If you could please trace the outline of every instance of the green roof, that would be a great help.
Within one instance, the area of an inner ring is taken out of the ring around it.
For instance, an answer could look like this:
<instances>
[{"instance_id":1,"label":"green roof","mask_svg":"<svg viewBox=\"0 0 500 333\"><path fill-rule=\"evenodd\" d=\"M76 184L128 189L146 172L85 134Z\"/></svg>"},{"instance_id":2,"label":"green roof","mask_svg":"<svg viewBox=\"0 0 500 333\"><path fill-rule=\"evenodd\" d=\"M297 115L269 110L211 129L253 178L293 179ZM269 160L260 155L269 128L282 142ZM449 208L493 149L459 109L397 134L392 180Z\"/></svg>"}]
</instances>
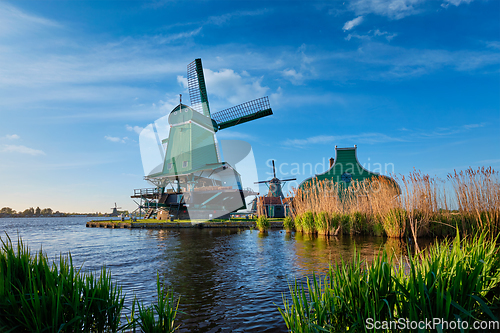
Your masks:
<instances>
[{"instance_id":1,"label":"green roof","mask_svg":"<svg viewBox=\"0 0 500 333\"><path fill-rule=\"evenodd\" d=\"M298 187L303 188L306 184L310 184L314 181L319 181L328 180L334 183L342 183L349 186L354 181L362 181L376 177L383 177L393 182L395 187L399 190L399 186L392 178L378 174L379 173L372 172L364 168L358 161L356 152L357 148L355 145L354 147L344 148L339 148L335 147L336 155L333 165L325 172L304 180Z\"/></svg>"}]
</instances>

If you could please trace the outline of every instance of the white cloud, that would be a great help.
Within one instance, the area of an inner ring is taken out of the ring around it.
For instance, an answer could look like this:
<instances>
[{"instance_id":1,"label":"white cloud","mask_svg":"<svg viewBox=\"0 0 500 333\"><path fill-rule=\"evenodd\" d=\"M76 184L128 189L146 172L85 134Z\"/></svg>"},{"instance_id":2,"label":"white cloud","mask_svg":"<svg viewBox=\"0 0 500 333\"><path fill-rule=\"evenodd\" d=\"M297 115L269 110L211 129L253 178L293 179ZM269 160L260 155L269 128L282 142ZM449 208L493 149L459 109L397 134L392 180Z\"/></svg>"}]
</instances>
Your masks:
<instances>
[{"instance_id":1,"label":"white cloud","mask_svg":"<svg viewBox=\"0 0 500 333\"><path fill-rule=\"evenodd\" d=\"M490 42L486 42L486 45L491 48L496 49L500 49L500 41L488 41Z\"/></svg>"},{"instance_id":2,"label":"white cloud","mask_svg":"<svg viewBox=\"0 0 500 333\"><path fill-rule=\"evenodd\" d=\"M0 36L14 36L28 32L37 32L38 29L43 28L59 28L62 26L58 23L41 17L39 17L20 10L4 2L0 4Z\"/></svg>"},{"instance_id":3,"label":"white cloud","mask_svg":"<svg viewBox=\"0 0 500 333\"><path fill-rule=\"evenodd\" d=\"M368 42L362 44L357 50L346 52L333 52L328 55L317 55L323 62L314 64L322 75L348 79L376 80L397 79L426 75L440 69L446 68L457 71L473 71L500 64L500 53L485 50L471 51L467 50L459 51L452 51L436 49L415 49L393 46L384 43ZM351 64L356 64L356 70L344 71L341 68L349 68ZM330 66L333 59L339 66Z\"/></svg>"},{"instance_id":4,"label":"white cloud","mask_svg":"<svg viewBox=\"0 0 500 333\"><path fill-rule=\"evenodd\" d=\"M239 131L228 130L224 129L219 132L217 132L217 138L220 139L231 139L250 140L255 140L255 137L247 133L237 132Z\"/></svg>"},{"instance_id":5,"label":"white cloud","mask_svg":"<svg viewBox=\"0 0 500 333\"><path fill-rule=\"evenodd\" d=\"M435 139L452 136L486 126L485 122L478 124L469 124L458 126L443 128L437 128L431 131L413 130L405 128L399 130L405 133L400 137L394 137L381 133L364 133L352 135L340 135L336 136L322 135L313 136L305 139L288 139L284 141L284 145L300 148L303 148L310 145L327 144L337 144L341 145L348 144L357 144L361 143L368 144L373 144L391 142L401 142L416 141L430 139Z\"/></svg>"},{"instance_id":6,"label":"white cloud","mask_svg":"<svg viewBox=\"0 0 500 333\"><path fill-rule=\"evenodd\" d=\"M182 86L184 89L188 89L188 83L187 78L180 75L177 76L177 81L181 87Z\"/></svg>"},{"instance_id":7,"label":"white cloud","mask_svg":"<svg viewBox=\"0 0 500 333\"><path fill-rule=\"evenodd\" d=\"M180 100L180 96L177 94L165 94L165 100L159 100L158 104L159 111L160 109L161 114L168 114L178 105L179 105ZM187 94L182 95L183 99L182 101L184 105L190 105L189 100L189 95Z\"/></svg>"},{"instance_id":8,"label":"white cloud","mask_svg":"<svg viewBox=\"0 0 500 333\"><path fill-rule=\"evenodd\" d=\"M358 16L358 17L352 20L346 22L343 27L343 30L346 31L350 30L356 26L362 23L363 19L363 16Z\"/></svg>"},{"instance_id":9,"label":"white cloud","mask_svg":"<svg viewBox=\"0 0 500 333\"><path fill-rule=\"evenodd\" d=\"M419 6L427 0L354 0L347 6L358 15L373 14L384 16L394 19L400 19L407 16L416 14L420 12Z\"/></svg>"},{"instance_id":10,"label":"white cloud","mask_svg":"<svg viewBox=\"0 0 500 333\"><path fill-rule=\"evenodd\" d=\"M387 32L383 31L381 31L378 29L376 29L373 33L374 36L381 36L385 37L388 41L390 41L395 37L398 35L395 33L391 34ZM369 32L371 32L370 30Z\"/></svg>"},{"instance_id":11,"label":"white cloud","mask_svg":"<svg viewBox=\"0 0 500 333\"><path fill-rule=\"evenodd\" d=\"M437 128L431 131L424 131L418 130L410 131L413 137L424 138L435 138L449 136L459 134L475 129L483 127L487 124L483 123L480 123L478 124L468 124L460 126L447 127L443 127Z\"/></svg>"},{"instance_id":12,"label":"white cloud","mask_svg":"<svg viewBox=\"0 0 500 333\"><path fill-rule=\"evenodd\" d=\"M292 58L287 61L288 63L292 63L294 67L298 67L300 69L291 68L287 68L281 71L282 75L287 79L294 85L301 85L306 79L311 78L316 76L315 68L314 68L313 64L315 60L313 57L306 55L307 46L303 43L297 50ZM286 65L286 63L279 59L276 63L278 63L282 65Z\"/></svg>"},{"instance_id":13,"label":"white cloud","mask_svg":"<svg viewBox=\"0 0 500 333\"><path fill-rule=\"evenodd\" d=\"M267 9L259 9L261 10L249 11L237 11L217 16L210 16L207 20L206 24L213 24L221 26L224 25L234 18L246 17L251 16L258 16L263 15L269 12L271 10Z\"/></svg>"},{"instance_id":14,"label":"white cloud","mask_svg":"<svg viewBox=\"0 0 500 333\"><path fill-rule=\"evenodd\" d=\"M241 75L231 69L223 69L219 71L213 71L209 69L204 69L204 75L209 92L209 96L212 95L228 100L231 104L239 104L254 99L262 97L266 94L269 88L261 85L262 77L258 78L250 77L244 73Z\"/></svg>"},{"instance_id":15,"label":"white cloud","mask_svg":"<svg viewBox=\"0 0 500 333\"><path fill-rule=\"evenodd\" d=\"M47 155L41 150L34 149L21 145L14 145L4 144L0 146L0 152L11 152L25 154L34 156L43 155Z\"/></svg>"},{"instance_id":16,"label":"white cloud","mask_svg":"<svg viewBox=\"0 0 500 333\"><path fill-rule=\"evenodd\" d=\"M125 143L128 138L126 137L125 136L122 140L122 138L109 136L105 136L104 138L109 141L119 143Z\"/></svg>"},{"instance_id":17,"label":"white cloud","mask_svg":"<svg viewBox=\"0 0 500 333\"><path fill-rule=\"evenodd\" d=\"M349 33L345 38L345 40L349 41L350 40L353 38L359 39L362 40L370 40L371 38L371 36L367 35L361 35L354 33Z\"/></svg>"},{"instance_id":18,"label":"white cloud","mask_svg":"<svg viewBox=\"0 0 500 333\"><path fill-rule=\"evenodd\" d=\"M370 30L366 35L362 35L354 33L349 33L344 39L350 41L353 37L354 38L367 41L371 40L374 37L383 37L388 41L390 42L393 38L397 36L396 32L391 34L391 33L383 31L381 31L378 29L374 30Z\"/></svg>"},{"instance_id":19,"label":"white cloud","mask_svg":"<svg viewBox=\"0 0 500 333\"><path fill-rule=\"evenodd\" d=\"M6 137L8 140L15 140L20 138L20 136L16 134L10 135L7 134Z\"/></svg>"},{"instance_id":20,"label":"white cloud","mask_svg":"<svg viewBox=\"0 0 500 333\"><path fill-rule=\"evenodd\" d=\"M304 75L301 73L297 73L295 69L287 69L282 71L283 76L287 78L294 84L302 84L304 79Z\"/></svg>"},{"instance_id":21,"label":"white cloud","mask_svg":"<svg viewBox=\"0 0 500 333\"><path fill-rule=\"evenodd\" d=\"M126 129L129 131L136 132L134 133L140 134L141 132L144 128L139 126L134 126L126 125Z\"/></svg>"},{"instance_id":22,"label":"white cloud","mask_svg":"<svg viewBox=\"0 0 500 333\"><path fill-rule=\"evenodd\" d=\"M191 31L183 32L175 34L170 34L166 36L162 35L158 35L154 36L153 40L159 44L166 44L180 39L184 39L198 35L201 31L203 27L200 27L196 29Z\"/></svg>"},{"instance_id":23,"label":"white cloud","mask_svg":"<svg viewBox=\"0 0 500 333\"><path fill-rule=\"evenodd\" d=\"M474 0L444 0L445 3L441 5L443 6L441 7L448 7L449 4L451 4L455 6L458 6L463 3L466 4L468 4L472 2Z\"/></svg>"}]
</instances>

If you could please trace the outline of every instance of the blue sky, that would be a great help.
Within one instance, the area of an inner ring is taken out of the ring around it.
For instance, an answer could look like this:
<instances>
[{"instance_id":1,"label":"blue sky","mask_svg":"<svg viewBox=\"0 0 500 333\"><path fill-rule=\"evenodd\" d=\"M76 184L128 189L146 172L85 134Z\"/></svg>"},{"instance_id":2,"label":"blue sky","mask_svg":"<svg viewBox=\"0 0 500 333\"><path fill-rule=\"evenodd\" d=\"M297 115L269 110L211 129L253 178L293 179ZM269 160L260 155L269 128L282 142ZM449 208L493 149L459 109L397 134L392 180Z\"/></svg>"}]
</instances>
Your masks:
<instances>
[{"instance_id":1,"label":"blue sky","mask_svg":"<svg viewBox=\"0 0 500 333\"><path fill-rule=\"evenodd\" d=\"M334 147L358 146L358 160L372 171L406 174L414 169L443 178L455 169L480 166L500 167L500 2L491 0L348 0L340 1L0 1L0 205L22 210L31 206L71 212L108 212L115 203L130 211L136 206L130 197L134 189L149 186L144 180L138 141L139 130L169 112L178 102L178 94L188 95L182 83L186 75L186 65L197 57L203 60L211 110L219 110L265 95L269 96L275 115L219 132L221 139L242 139L252 144L260 179L269 178L267 160L275 159L284 177L296 176L300 181L312 175L309 169L335 155ZM324 172L324 165L319 164L315 171Z\"/></svg>"}]
</instances>

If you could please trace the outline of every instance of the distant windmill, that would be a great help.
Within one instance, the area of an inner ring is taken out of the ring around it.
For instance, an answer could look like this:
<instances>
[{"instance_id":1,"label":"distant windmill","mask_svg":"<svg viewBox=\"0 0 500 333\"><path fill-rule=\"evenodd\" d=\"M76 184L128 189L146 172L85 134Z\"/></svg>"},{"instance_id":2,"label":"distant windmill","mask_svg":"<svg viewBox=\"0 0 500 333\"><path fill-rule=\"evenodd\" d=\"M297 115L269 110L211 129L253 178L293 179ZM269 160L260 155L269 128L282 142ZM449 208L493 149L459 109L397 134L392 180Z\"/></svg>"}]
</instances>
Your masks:
<instances>
[{"instance_id":1,"label":"distant windmill","mask_svg":"<svg viewBox=\"0 0 500 333\"><path fill-rule=\"evenodd\" d=\"M267 196L262 198L262 202L264 205L266 210L266 214L270 217L284 217L286 214L284 204L284 200L285 198L282 191L283 184L288 181L296 180L296 178L283 179L281 180L276 177L275 162L276 161L272 160L273 170L273 178L270 180L255 182L255 184L261 184L263 183L267 185L269 189Z\"/></svg>"},{"instance_id":2,"label":"distant windmill","mask_svg":"<svg viewBox=\"0 0 500 333\"><path fill-rule=\"evenodd\" d=\"M275 162L276 161L272 160L273 170L273 178L270 180L255 182L255 184L260 184L264 183L268 186L269 190L267 197L279 197L283 199L284 199L284 196L282 190L282 184L288 181L296 180L296 178L285 179L281 180L276 177Z\"/></svg>"},{"instance_id":3,"label":"distant windmill","mask_svg":"<svg viewBox=\"0 0 500 333\"><path fill-rule=\"evenodd\" d=\"M221 160L221 155L215 133L218 131L273 114L267 96L251 101L211 114L208 99L201 59L197 59L188 65L187 77L191 106L184 105L181 98L180 104L173 109L168 116L168 124L159 129L157 121L151 127L151 131L144 135L145 140L153 138L152 146L160 147L162 161L145 176L146 180L157 187L152 193L150 189L136 190L133 198L139 198L147 203L140 205L140 209L147 209L146 217L150 217L159 209L165 210L177 218L216 218L246 207L244 197L258 193L242 188L241 175L229 164ZM159 134L168 125L168 131L163 131L164 138Z\"/></svg>"},{"instance_id":4,"label":"distant windmill","mask_svg":"<svg viewBox=\"0 0 500 333\"><path fill-rule=\"evenodd\" d=\"M115 201L115 206L111 208L112 210L111 216L118 216L118 209L122 209L122 207L117 207L117 205Z\"/></svg>"}]
</instances>

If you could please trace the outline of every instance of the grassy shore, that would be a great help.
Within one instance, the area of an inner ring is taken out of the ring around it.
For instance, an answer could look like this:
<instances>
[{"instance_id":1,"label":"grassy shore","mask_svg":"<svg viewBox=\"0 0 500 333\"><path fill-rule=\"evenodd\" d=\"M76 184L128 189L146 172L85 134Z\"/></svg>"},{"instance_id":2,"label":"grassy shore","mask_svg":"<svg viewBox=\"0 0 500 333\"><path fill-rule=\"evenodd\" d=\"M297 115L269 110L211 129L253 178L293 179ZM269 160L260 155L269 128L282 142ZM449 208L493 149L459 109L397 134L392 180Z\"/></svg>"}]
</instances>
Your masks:
<instances>
[{"instance_id":1,"label":"grassy shore","mask_svg":"<svg viewBox=\"0 0 500 333\"><path fill-rule=\"evenodd\" d=\"M453 236L458 230L463 234L472 234L486 230L491 237L496 237L500 232L500 188L499 173L492 168L469 169L451 174L444 180L433 178L415 171L396 180L402 185L400 189L394 187L393 183L382 177L360 182L354 182L348 188L341 183L333 183L326 181L313 182L310 186L295 190L293 204L294 223L296 231L329 235L338 234L385 235L389 237L404 238L410 237L416 239L423 236Z\"/></svg>"},{"instance_id":2,"label":"grassy shore","mask_svg":"<svg viewBox=\"0 0 500 333\"><path fill-rule=\"evenodd\" d=\"M342 262L330 267L328 275L320 279L314 276L306 281L305 285L298 281L291 285L289 297L283 296L283 306L279 310L290 332L362 332L373 331L370 327L375 321L393 323L391 327L385 329L381 328L378 332L394 332L419 331L413 327L395 326L395 324L437 319L449 322L467 321L471 326L475 320L496 321L496 328L500 329L498 321L500 310L500 252L495 239L490 239L484 234L462 239L458 236L451 242L446 240L432 246L427 250L404 259L391 256L384 249L370 265L362 261L358 252L354 254L351 262ZM446 332L451 330L442 325L436 327L437 332ZM495 332L495 327L491 326L488 331Z\"/></svg>"},{"instance_id":3,"label":"grassy shore","mask_svg":"<svg viewBox=\"0 0 500 333\"><path fill-rule=\"evenodd\" d=\"M174 324L178 303L174 299L173 293L163 288L157 275L157 304L147 306L133 298L132 314L126 323L120 322L125 300L121 287L113 283L109 272L103 267L99 276L89 273L83 273L73 266L71 255L60 257L58 264L50 263L41 250L33 256L19 238L15 248L8 236L1 240L0 259L0 332L129 332L139 327L145 332L173 332L176 328Z\"/></svg>"}]
</instances>

